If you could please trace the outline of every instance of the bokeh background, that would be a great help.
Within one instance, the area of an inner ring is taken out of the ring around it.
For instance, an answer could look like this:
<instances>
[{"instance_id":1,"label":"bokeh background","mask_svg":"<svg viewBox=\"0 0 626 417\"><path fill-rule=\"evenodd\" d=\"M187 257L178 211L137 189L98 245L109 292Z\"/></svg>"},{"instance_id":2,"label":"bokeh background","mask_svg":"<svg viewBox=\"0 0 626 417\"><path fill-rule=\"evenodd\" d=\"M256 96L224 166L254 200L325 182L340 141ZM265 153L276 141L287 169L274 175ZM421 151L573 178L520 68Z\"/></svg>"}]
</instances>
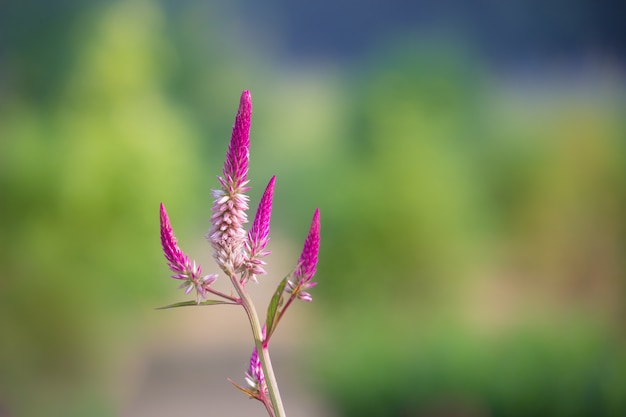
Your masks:
<instances>
[{"instance_id":1,"label":"bokeh background","mask_svg":"<svg viewBox=\"0 0 626 417\"><path fill-rule=\"evenodd\" d=\"M228 306L155 312L154 307L186 299L169 277L158 239L158 203L165 202L181 246L209 272L217 272L204 239L210 214L210 188L215 188L241 91L251 89L254 105L251 158L251 204L254 208L269 176L277 175L269 276L252 289L261 309L278 281L295 263L315 206L322 210L322 247L313 304L297 304L276 334L275 361L290 416L626 416L626 241L626 32L619 2L572 0L321 1L155 1L5 0L0 3L0 416L145 416L264 415L262 405L246 400L226 382L228 377L242 383L251 347L244 313Z\"/></svg>"}]
</instances>

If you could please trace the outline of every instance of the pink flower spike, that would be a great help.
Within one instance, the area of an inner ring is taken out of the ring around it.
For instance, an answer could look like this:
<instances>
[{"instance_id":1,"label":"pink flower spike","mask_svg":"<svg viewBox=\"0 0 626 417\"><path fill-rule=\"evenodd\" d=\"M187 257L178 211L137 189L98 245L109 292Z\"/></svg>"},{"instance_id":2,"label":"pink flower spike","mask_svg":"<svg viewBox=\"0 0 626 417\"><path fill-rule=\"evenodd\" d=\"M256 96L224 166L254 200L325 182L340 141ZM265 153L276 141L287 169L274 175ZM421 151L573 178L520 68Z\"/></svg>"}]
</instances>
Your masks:
<instances>
[{"instance_id":1,"label":"pink flower spike","mask_svg":"<svg viewBox=\"0 0 626 417\"><path fill-rule=\"evenodd\" d=\"M252 107L251 96L249 90L244 90L241 95L239 107L233 127L231 139L227 153L223 171L225 181L233 186L235 190L245 185L248 172L249 157L251 114Z\"/></svg>"},{"instance_id":2,"label":"pink flower spike","mask_svg":"<svg viewBox=\"0 0 626 417\"><path fill-rule=\"evenodd\" d=\"M270 222L272 207L272 202L275 184L275 176L273 176L269 182L260 201L251 230L248 235L248 239L254 253L258 253L264 249L269 240Z\"/></svg>"},{"instance_id":3,"label":"pink flower spike","mask_svg":"<svg viewBox=\"0 0 626 417\"><path fill-rule=\"evenodd\" d=\"M165 256L169 264L170 269L174 272L178 272L180 277L175 277L178 279L184 279L182 276L189 262L188 258L177 245L177 241L170 224L169 218L162 202L160 205L160 227L161 241Z\"/></svg>"},{"instance_id":4,"label":"pink flower spike","mask_svg":"<svg viewBox=\"0 0 626 417\"><path fill-rule=\"evenodd\" d=\"M270 252L264 250L269 240L270 224L272 206L272 202L275 184L275 175L270 180L259 203L253 224L248 234L248 238L245 244L246 252L246 259L245 261L247 270L245 279L251 279L256 282L256 275L266 274L266 272L263 267L264 263L260 258L267 256Z\"/></svg>"},{"instance_id":5,"label":"pink flower spike","mask_svg":"<svg viewBox=\"0 0 626 417\"><path fill-rule=\"evenodd\" d=\"M316 271L316 267L318 260L320 237L320 216L319 209L316 208L307 237L305 240L303 249L294 274L295 281L288 280L286 284L286 291L291 293L299 299L305 301L312 301L312 296L306 290L315 286L316 282L311 281Z\"/></svg>"},{"instance_id":6,"label":"pink flower spike","mask_svg":"<svg viewBox=\"0 0 626 417\"><path fill-rule=\"evenodd\" d=\"M246 382L255 394L262 396L267 393L267 388L263 372L261 362L256 348L255 346L252 353L248 369L245 374L245 378Z\"/></svg>"},{"instance_id":7,"label":"pink flower spike","mask_svg":"<svg viewBox=\"0 0 626 417\"><path fill-rule=\"evenodd\" d=\"M184 281L178 288L185 289L185 294L189 294L194 289L196 289L197 295L197 302L200 303L202 299L206 297L207 288L216 280L217 275L213 274L201 277L201 266L197 265L195 261L190 261L188 256L184 254L177 244L164 204L160 203L160 230L162 247L170 269L174 274L170 277Z\"/></svg>"},{"instance_id":8,"label":"pink flower spike","mask_svg":"<svg viewBox=\"0 0 626 417\"><path fill-rule=\"evenodd\" d=\"M303 282L309 282L315 274L319 251L320 237L320 216L319 209L316 208L312 221L307 238L306 238L295 275Z\"/></svg>"},{"instance_id":9,"label":"pink flower spike","mask_svg":"<svg viewBox=\"0 0 626 417\"><path fill-rule=\"evenodd\" d=\"M248 90L242 92L238 112L236 116L229 147L227 152L223 170L224 177L218 178L222 189L213 190L214 203L212 209L211 228L207 237L214 248L213 255L220 268L231 276L241 269L244 259L243 248L246 236L244 225L247 221L248 197L244 193L250 188L246 187L249 161L249 138L251 115L251 97Z\"/></svg>"}]
</instances>

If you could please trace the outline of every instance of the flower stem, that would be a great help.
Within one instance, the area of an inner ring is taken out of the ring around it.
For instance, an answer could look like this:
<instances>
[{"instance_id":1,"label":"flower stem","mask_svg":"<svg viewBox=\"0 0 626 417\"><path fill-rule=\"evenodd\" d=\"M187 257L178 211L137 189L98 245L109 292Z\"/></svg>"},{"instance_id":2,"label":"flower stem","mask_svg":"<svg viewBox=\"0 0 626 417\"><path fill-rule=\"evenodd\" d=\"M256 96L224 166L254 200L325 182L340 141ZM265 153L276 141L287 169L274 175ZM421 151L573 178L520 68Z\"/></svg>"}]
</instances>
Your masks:
<instances>
[{"instance_id":1,"label":"flower stem","mask_svg":"<svg viewBox=\"0 0 626 417\"><path fill-rule=\"evenodd\" d=\"M268 348L263 344L262 328L254 305L246 290L234 274L229 274L232 282L241 300L241 304L248 315L254 338L255 344L263 370L270 400L274 412L272 416L279 417L286 417L272 365Z\"/></svg>"},{"instance_id":2,"label":"flower stem","mask_svg":"<svg viewBox=\"0 0 626 417\"><path fill-rule=\"evenodd\" d=\"M220 297L228 300L232 302L232 304L240 304L240 300L234 297L228 295L218 290L214 289L210 287L206 289L206 290L211 293Z\"/></svg>"},{"instance_id":3,"label":"flower stem","mask_svg":"<svg viewBox=\"0 0 626 417\"><path fill-rule=\"evenodd\" d=\"M276 415L275 413L272 405L271 402L269 402L267 398L264 398L262 401L270 417L276 417Z\"/></svg>"}]
</instances>

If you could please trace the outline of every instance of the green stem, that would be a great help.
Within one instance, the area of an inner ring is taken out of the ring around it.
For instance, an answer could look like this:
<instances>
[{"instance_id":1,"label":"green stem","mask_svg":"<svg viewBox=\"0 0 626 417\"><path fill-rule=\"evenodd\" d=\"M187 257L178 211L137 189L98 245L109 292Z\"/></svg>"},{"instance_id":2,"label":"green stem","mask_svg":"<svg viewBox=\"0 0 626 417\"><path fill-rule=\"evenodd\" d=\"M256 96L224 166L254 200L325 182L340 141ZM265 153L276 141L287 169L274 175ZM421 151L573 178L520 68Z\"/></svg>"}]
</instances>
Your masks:
<instances>
[{"instance_id":1,"label":"green stem","mask_svg":"<svg viewBox=\"0 0 626 417\"><path fill-rule=\"evenodd\" d=\"M294 289L294 291L287 302L284 306L280 311L277 318L276 319L276 323L274 327L275 329L282 318L285 312L296 298L297 294Z\"/></svg>"},{"instance_id":2,"label":"green stem","mask_svg":"<svg viewBox=\"0 0 626 417\"><path fill-rule=\"evenodd\" d=\"M262 328L254 305L246 290L237 278L235 274L231 274L230 278L241 300L241 303L248 316L252 330L256 347L261 363L264 374L269 396L275 417L286 417L272 365L268 349L263 346Z\"/></svg>"}]
</instances>

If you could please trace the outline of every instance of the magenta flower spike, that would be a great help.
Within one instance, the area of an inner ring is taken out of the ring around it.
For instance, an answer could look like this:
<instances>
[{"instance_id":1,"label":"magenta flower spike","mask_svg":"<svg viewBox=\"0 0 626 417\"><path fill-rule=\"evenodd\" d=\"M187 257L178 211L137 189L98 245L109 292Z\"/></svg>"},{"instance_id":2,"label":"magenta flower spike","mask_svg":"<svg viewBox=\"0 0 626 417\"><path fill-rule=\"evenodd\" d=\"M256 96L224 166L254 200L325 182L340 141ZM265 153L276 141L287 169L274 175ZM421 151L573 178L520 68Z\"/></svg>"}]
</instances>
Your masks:
<instances>
[{"instance_id":1,"label":"magenta flower spike","mask_svg":"<svg viewBox=\"0 0 626 417\"><path fill-rule=\"evenodd\" d=\"M239 108L237 113L225 162L223 169L224 181L235 189L238 189L248 183L247 179L249 160L251 113L252 105L250 91L244 90L241 95Z\"/></svg>"},{"instance_id":2,"label":"magenta flower spike","mask_svg":"<svg viewBox=\"0 0 626 417\"><path fill-rule=\"evenodd\" d=\"M246 265L244 280L251 279L258 283L256 276L266 274L264 267L265 262L260 259L270 254L270 251L264 250L269 240L270 224L272 206L272 202L275 184L275 176L273 176L268 183L261 199L251 228L248 234L248 238L245 244L246 257L245 261Z\"/></svg>"},{"instance_id":3,"label":"magenta flower spike","mask_svg":"<svg viewBox=\"0 0 626 417\"><path fill-rule=\"evenodd\" d=\"M319 209L316 208L307 237L305 240L302 252L296 269L294 275L296 282L288 281L287 286L288 291L297 293L298 298L304 301L312 301L312 296L304 290L316 286L316 282L311 281L316 271L318 259L320 240L320 216Z\"/></svg>"},{"instance_id":4,"label":"magenta flower spike","mask_svg":"<svg viewBox=\"0 0 626 417\"><path fill-rule=\"evenodd\" d=\"M250 360L249 366L245 374L245 380L247 384L251 390L257 397L257 398L265 396L267 393L267 389L264 374L263 375L262 365L255 346L251 355Z\"/></svg>"},{"instance_id":5,"label":"magenta flower spike","mask_svg":"<svg viewBox=\"0 0 626 417\"><path fill-rule=\"evenodd\" d=\"M249 366L245 374L245 378L246 382L254 394L256 394L257 398L262 400L267 392L267 388L261 362L259 357L257 348L254 346L250 359ZM265 326L262 328L261 337L264 341L266 337L266 328Z\"/></svg>"},{"instance_id":6,"label":"magenta flower spike","mask_svg":"<svg viewBox=\"0 0 626 417\"><path fill-rule=\"evenodd\" d=\"M319 209L316 208L312 221L298 264L299 266L295 274L307 282L311 280L315 273L318 259L320 240L320 214Z\"/></svg>"},{"instance_id":7,"label":"magenta flower spike","mask_svg":"<svg viewBox=\"0 0 626 417\"><path fill-rule=\"evenodd\" d=\"M164 205L160 203L160 229L161 241L165 257L171 270L175 273L172 278L184 281L179 288L185 288L185 293L188 294L194 289L196 289L197 295L197 302L200 303L202 299L206 297L207 288L216 280L217 275L213 274L201 277L201 266L197 265L195 261L191 262L188 256L184 254L178 246Z\"/></svg>"},{"instance_id":8,"label":"magenta flower spike","mask_svg":"<svg viewBox=\"0 0 626 417\"><path fill-rule=\"evenodd\" d=\"M247 179L249 160L249 137L251 118L251 96L247 90L242 93L223 170L223 177L218 178L221 185L221 190L213 190L214 203L211 221L212 226L209 233L208 238L214 249L213 255L221 269L231 276L239 270L243 262L242 250L246 235L244 224L247 223L248 196L244 194L249 188Z\"/></svg>"}]
</instances>

